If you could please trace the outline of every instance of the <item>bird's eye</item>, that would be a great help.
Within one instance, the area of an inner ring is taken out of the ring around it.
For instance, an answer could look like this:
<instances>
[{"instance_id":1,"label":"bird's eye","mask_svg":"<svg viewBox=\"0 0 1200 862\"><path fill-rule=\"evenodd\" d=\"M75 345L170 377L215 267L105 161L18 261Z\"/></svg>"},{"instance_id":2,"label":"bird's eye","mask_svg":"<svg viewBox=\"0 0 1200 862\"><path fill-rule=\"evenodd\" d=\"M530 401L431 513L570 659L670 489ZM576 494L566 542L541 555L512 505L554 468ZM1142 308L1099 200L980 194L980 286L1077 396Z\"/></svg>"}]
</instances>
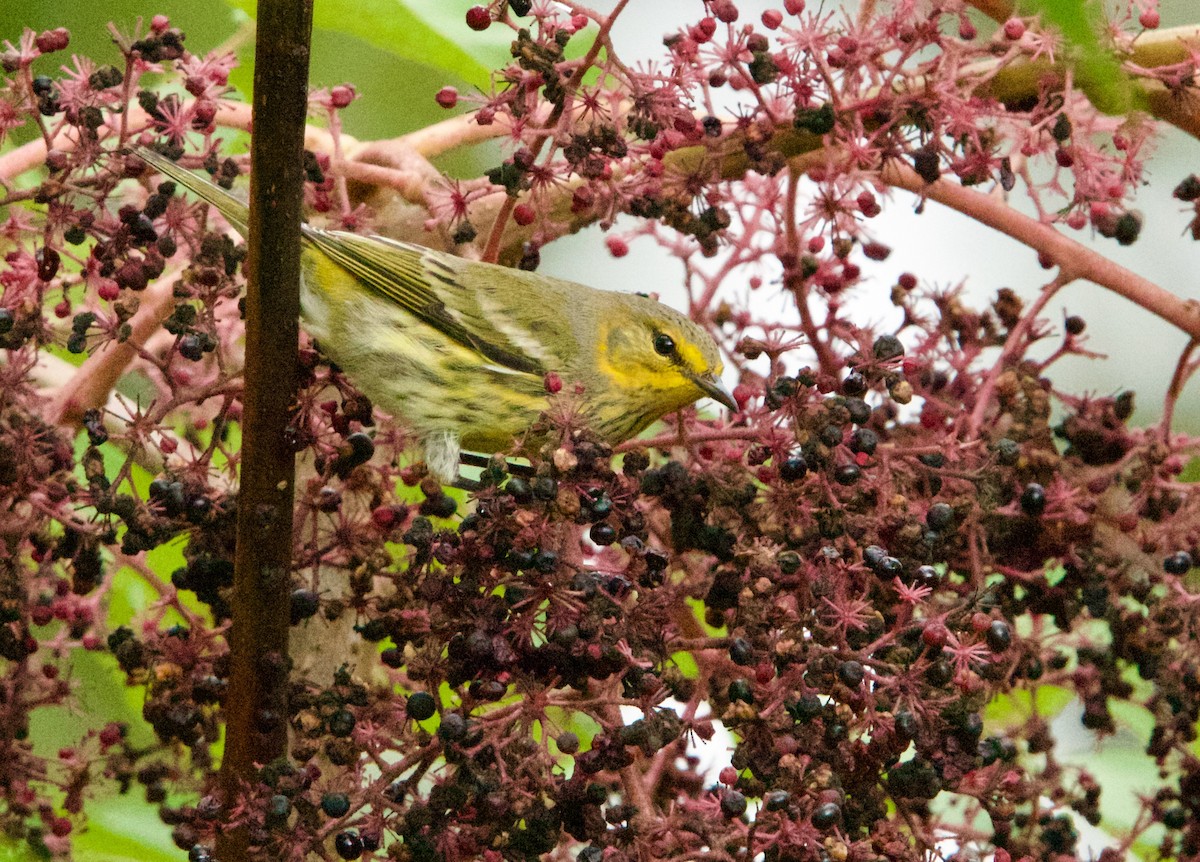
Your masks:
<instances>
[{"instance_id":1,"label":"bird's eye","mask_svg":"<svg viewBox=\"0 0 1200 862\"><path fill-rule=\"evenodd\" d=\"M660 333L655 336L653 344L655 352L663 356L670 356L675 353L676 347L674 340L668 335Z\"/></svg>"}]
</instances>

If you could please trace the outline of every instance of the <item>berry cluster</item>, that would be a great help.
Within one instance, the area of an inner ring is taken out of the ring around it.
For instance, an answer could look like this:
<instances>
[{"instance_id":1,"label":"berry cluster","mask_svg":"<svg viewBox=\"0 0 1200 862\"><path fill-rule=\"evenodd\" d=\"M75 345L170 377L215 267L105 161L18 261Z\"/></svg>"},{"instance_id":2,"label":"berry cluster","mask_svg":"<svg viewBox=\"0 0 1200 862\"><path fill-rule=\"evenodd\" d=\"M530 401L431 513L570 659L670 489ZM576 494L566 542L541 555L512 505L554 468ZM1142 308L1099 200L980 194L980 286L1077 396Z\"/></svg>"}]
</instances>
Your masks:
<instances>
[{"instance_id":1,"label":"berry cluster","mask_svg":"<svg viewBox=\"0 0 1200 862\"><path fill-rule=\"evenodd\" d=\"M1196 443L1168 427L1132 428L1133 393L1077 398L1054 387L1055 361L1085 351L1086 321L1069 314L1058 331L1043 313L1058 280L1031 302L1006 289L984 308L907 272L880 292L897 325L851 320L842 297L871 287L889 248L870 233L888 183L1008 191L1021 182L1046 221L1134 242L1142 225L1127 200L1140 181L1149 121L1101 113L1068 81L1020 88L1022 65L1039 61L1054 37L1016 17L985 38L957 1L899 0L837 22L795 0L746 22L735 0L715 0L664 40L664 63L650 71L620 62L608 41L612 20L543 0L495 0L466 12L467 27L512 29L512 62L481 98L440 90L443 108L474 102L473 123L512 137L511 153L483 179L429 192L426 227L535 268L540 245L581 224L635 215L639 226L606 242L619 257L635 235L653 235L685 263L690 311L725 347L739 410L725 423L685 410L656 437L611 449L575 423L574 394L547 375L549 441L526 468L488 457L470 498L444 489L404 457L409 440L307 342L297 356L301 385L288 436L300 462L291 597L292 655L258 655L256 671L288 706L256 715L259 731L288 727L290 750L232 799L214 779L213 753L227 700L241 405L241 245L169 183L148 182L126 146L151 143L232 185L243 165L218 149L217 118L230 61L192 56L165 17L119 42L124 69L77 59L56 78L32 74L33 60L68 46L66 30L29 34L1 54L0 135L30 133L43 142L44 180L4 198L0 389L0 825L38 852L66 855L91 784L141 785L193 862L212 860L217 836L241 828L257 858L530 859L572 851L581 859L922 860L954 843L1000 859L1076 859L1079 821L1099 822L1102 785L1060 761L1045 713L998 708L1062 690L1080 701L1084 727L1103 736L1133 707L1153 721L1144 751L1162 770L1125 845L1153 834L1165 857L1200 854L1200 766L1193 751L1200 712L1194 555L1200 551L1200 499L1189 481ZM27 740L32 710L71 698L61 668L74 650L102 651L145 696L143 717L157 744L132 745L127 727L101 721L48 765ZM307 158L309 203L345 228L366 228L372 220L315 152ZM115 582L133 576L160 597L132 619L108 619ZM716 776L702 771L692 745L713 738L720 724L736 739ZM312 94L334 133L357 92L343 85ZM52 399L40 367L57 368L70 382ZM183 89L141 85L148 71L174 76ZM1184 69L1144 73L1182 91ZM120 376L141 394L134 402L108 395ZM1182 202L1200 201L1194 176L1174 191ZM1149 3L1124 23L1157 26ZM1050 358L1033 359L1031 347L1055 337ZM772 283L786 307L760 301Z\"/></svg>"}]
</instances>

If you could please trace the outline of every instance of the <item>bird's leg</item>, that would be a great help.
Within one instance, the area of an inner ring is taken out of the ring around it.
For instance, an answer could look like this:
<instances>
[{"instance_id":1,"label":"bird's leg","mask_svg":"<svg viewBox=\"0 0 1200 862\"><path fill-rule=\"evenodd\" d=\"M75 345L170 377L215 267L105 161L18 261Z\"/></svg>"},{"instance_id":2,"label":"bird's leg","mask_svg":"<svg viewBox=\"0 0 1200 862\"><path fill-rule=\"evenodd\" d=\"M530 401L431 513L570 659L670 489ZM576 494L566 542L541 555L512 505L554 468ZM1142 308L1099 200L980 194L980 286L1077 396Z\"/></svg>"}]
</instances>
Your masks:
<instances>
[{"instance_id":1,"label":"bird's leg","mask_svg":"<svg viewBox=\"0 0 1200 862\"><path fill-rule=\"evenodd\" d=\"M459 457L460 464L485 469L493 465L492 458L470 453L462 452ZM516 464L510 461L505 460L505 469L509 474L526 477L533 477L535 473L534 469L528 465Z\"/></svg>"},{"instance_id":2,"label":"bird's leg","mask_svg":"<svg viewBox=\"0 0 1200 862\"><path fill-rule=\"evenodd\" d=\"M464 477L460 475L451 483L453 487L473 493L481 490L485 486L481 482Z\"/></svg>"}]
</instances>

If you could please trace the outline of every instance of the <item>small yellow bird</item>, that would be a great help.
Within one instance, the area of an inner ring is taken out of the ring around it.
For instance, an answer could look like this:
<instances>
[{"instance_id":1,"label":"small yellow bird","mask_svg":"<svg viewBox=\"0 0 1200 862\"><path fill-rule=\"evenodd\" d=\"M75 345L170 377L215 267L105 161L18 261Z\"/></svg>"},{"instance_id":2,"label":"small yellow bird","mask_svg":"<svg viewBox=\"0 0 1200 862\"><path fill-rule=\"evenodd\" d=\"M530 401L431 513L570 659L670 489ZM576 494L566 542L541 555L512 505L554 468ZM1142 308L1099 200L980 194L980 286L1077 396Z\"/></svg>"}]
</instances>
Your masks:
<instances>
[{"instance_id":1,"label":"small yellow bird","mask_svg":"<svg viewBox=\"0 0 1200 862\"><path fill-rule=\"evenodd\" d=\"M420 437L427 466L443 483L457 480L461 449L489 453L510 451L515 439L526 433L548 406L546 376L554 371L566 387L581 386L584 404L583 419L590 429L612 444L632 437L662 416L708 395L735 412L738 406L719 380L723 368L718 348L708 333L678 312L648 297L602 290L538 274L465 259L408 243L303 225L302 306L304 326L327 353L373 401L408 425ZM232 227L246 236L249 221L247 205L213 183L149 149L138 147L133 152L157 170L216 208Z\"/></svg>"}]
</instances>

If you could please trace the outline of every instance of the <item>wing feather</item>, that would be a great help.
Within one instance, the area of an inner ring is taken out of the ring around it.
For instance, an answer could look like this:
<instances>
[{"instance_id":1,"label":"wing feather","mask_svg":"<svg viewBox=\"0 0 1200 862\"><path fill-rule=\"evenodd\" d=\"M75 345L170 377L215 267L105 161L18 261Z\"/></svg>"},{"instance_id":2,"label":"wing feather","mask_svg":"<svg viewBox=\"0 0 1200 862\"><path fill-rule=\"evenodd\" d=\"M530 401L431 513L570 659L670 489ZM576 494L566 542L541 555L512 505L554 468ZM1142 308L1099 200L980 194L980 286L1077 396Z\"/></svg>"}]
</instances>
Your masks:
<instances>
[{"instance_id":1,"label":"wing feather","mask_svg":"<svg viewBox=\"0 0 1200 862\"><path fill-rule=\"evenodd\" d=\"M374 293L395 303L411 314L453 340L471 348L498 365L521 373L544 375L547 370L540 357L533 356L492 326L481 332L477 319L473 327L466 326L448 307L444 297L448 291L468 291L454 279L453 271L443 266L443 273L429 267L442 263L430 251L418 246L348 233L305 228L305 237L326 256ZM443 284L434 287L431 275Z\"/></svg>"}]
</instances>

